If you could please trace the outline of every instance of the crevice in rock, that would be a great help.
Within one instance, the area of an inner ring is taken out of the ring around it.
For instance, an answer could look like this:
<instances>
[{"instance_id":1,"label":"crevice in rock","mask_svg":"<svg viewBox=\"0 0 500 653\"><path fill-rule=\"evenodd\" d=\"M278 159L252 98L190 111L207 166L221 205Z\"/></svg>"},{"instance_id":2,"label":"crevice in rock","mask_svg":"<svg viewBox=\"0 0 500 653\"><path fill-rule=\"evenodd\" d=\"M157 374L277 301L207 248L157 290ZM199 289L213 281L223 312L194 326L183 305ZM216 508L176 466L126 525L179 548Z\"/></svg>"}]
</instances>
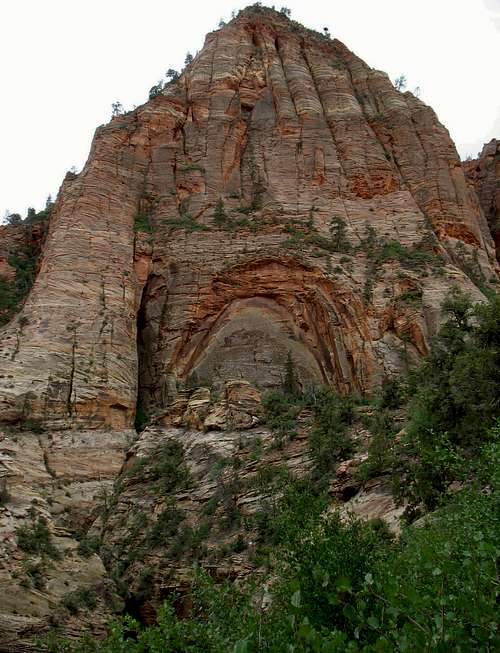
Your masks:
<instances>
[{"instance_id":1,"label":"crevice in rock","mask_svg":"<svg viewBox=\"0 0 500 653\"><path fill-rule=\"evenodd\" d=\"M70 418L73 414L73 406L72 399L74 383L75 369L75 363L76 341L76 332L73 332L73 338L71 356L71 366L69 384L67 399L67 412Z\"/></svg>"},{"instance_id":2,"label":"crevice in rock","mask_svg":"<svg viewBox=\"0 0 500 653\"><path fill-rule=\"evenodd\" d=\"M135 417L134 422L136 430L140 431L146 418L145 406L146 400L144 390L144 382L147 372L146 357L147 345L144 332L146 327L146 300L149 281L148 277L143 291L140 305L137 314L136 334L137 360L137 391Z\"/></svg>"}]
</instances>

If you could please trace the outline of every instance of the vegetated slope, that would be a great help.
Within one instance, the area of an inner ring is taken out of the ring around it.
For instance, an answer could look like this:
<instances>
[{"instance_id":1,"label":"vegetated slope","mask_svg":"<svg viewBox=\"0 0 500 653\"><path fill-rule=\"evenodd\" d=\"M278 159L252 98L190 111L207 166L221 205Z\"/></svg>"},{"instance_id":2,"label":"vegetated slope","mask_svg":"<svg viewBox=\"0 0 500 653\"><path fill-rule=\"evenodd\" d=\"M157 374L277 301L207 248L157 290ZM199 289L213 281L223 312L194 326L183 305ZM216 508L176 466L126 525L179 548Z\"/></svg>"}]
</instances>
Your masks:
<instances>
[{"instance_id":1,"label":"vegetated slope","mask_svg":"<svg viewBox=\"0 0 500 653\"><path fill-rule=\"evenodd\" d=\"M356 473L364 481L382 473L391 473L399 497L407 500L407 517L414 519L418 510L423 516L395 539L382 520L365 521L335 509L327 515L329 470L347 446L356 447L344 430L352 418L352 402L312 391L306 396L291 389L267 398L268 422L279 428L286 413L318 401L316 432L312 431L309 441L313 461L319 438L324 440L321 457L305 475L273 474L273 510L264 504L253 516L264 542L271 545L268 574L272 582L264 584L262 574L242 584L215 582L212 576L193 567L191 587L186 595L172 595L165 603L154 626L145 627L131 617L119 618L98 650L108 653L151 650L202 651L427 651L497 650L500 643L498 628L498 539L500 535L500 410L500 299L473 309L467 298L456 291L445 306L449 316L429 357L409 378L387 387L372 408L367 424L373 433L366 459ZM394 420L410 396L405 432L397 435ZM94 644L82 644L74 650L84 653L96 650ZM63 642L54 642L52 652L67 650ZM256 472L262 478L268 467L261 463ZM175 461L180 449L170 450L170 461ZM191 554L201 560L200 549L191 548ZM247 539L239 538L240 548L248 546Z\"/></svg>"}]
</instances>

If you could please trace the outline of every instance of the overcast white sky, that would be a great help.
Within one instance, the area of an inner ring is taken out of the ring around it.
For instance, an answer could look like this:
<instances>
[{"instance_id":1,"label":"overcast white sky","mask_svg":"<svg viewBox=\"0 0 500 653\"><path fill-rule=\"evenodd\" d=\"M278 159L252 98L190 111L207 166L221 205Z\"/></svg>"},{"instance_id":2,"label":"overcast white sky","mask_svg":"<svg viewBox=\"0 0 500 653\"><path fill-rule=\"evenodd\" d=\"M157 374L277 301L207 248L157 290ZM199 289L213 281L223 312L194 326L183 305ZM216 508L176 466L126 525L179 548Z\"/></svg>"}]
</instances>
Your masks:
<instances>
[{"instance_id":1,"label":"overcast white sky","mask_svg":"<svg viewBox=\"0 0 500 653\"><path fill-rule=\"evenodd\" d=\"M2 131L0 150L0 221L6 209L25 215L27 207L43 208L47 194L56 195L65 172L73 165L79 170L86 159L95 127L110 120L111 103L119 99L127 110L145 101L149 89L170 68L181 69L187 51L194 53L202 47L206 32L216 29L220 18L229 19L231 12L252 3L235 0L188 1L143 0L0 0L0 124ZM476 154L484 142L500 135L500 0L284 0L295 19L310 27L320 30L325 27L374 68L385 70L393 80L404 72L410 90L419 85L422 99L432 106L450 132L462 157Z\"/></svg>"}]
</instances>

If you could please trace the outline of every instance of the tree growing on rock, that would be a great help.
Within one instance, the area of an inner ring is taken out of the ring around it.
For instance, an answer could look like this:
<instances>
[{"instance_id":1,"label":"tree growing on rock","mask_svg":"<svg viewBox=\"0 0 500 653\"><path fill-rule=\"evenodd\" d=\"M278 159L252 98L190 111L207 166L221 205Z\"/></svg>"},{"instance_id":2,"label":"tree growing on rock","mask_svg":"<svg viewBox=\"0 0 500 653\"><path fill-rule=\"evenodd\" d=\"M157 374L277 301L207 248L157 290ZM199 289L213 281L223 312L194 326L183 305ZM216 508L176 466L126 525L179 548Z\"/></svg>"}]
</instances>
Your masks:
<instances>
[{"instance_id":1,"label":"tree growing on rock","mask_svg":"<svg viewBox=\"0 0 500 653\"><path fill-rule=\"evenodd\" d=\"M213 216L215 224L219 226L223 226L227 221L227 216L222 198L219 198L216 204L214 212L214 216Z\"/></svg>"},{"instance_id":2,"label":"tree growing on rock","mask_svg":"<svg viewBox=\"0 0 500 653\"><path fill-rule=\"evenodd\" d=\"M406 87L407 83L406 76L402 74L395 80L394 85L397 91L403 91Z\"/></svg>"},{"instance_id":3,"label":"tree growing on rock","mask_svg":"<svg viewBox=\"0 0 500 653\"><path fill-rule=\"evenodd\" d=\"M331 238L334 248L338 251L346 252L350 250L350 244L347 237L346 232L346 226L345 221L341 218L336 217L331 220L330 226L330 230Z\"/></svg>"},{"instance_id":4,"label":"tree growing on rock","mask_svg":"<svg viewBox=\"0 0 500 653\"><path fill-rule=\"evenodd\" d=\"M124 114L124 111L123 106L120 101L116 101L112 103L112 117L115 117L120 116Z\"/></svg>"},{"instance_id":5,"label":"tree growing on rock","mask_svg":"<svg viewBox=\"0 0 500 653\"><path fill-rule=\"evenodd\" d=\"M174 69L170 68L166 71L167 84L168 83L170 84L175 82L179 79L180 75L179 72Z\"/></svg>"},{"instance_id":6,"label":"tree growing on rock","mask_svg":"<svg viewBox=\"0 0 500 653\"><path fill-rule=\"evenodd\" d=\"M160 95L163 89L163 84L161 80L159 80L157 84L152 86L150 90L149 91L149 100L151 100Z\"/></svg>"},{"instance_id":7,"label":"tree growing on rock","mask_svg":"<svg viewBox=\"0 0 500 653\"><path fill-rule=\"evenodd\" d=\"M16 213L6 213L5 220L7 224L12 225L18 225L22 223L22 218L20 214Z\"/></svg>"}]
</instances>

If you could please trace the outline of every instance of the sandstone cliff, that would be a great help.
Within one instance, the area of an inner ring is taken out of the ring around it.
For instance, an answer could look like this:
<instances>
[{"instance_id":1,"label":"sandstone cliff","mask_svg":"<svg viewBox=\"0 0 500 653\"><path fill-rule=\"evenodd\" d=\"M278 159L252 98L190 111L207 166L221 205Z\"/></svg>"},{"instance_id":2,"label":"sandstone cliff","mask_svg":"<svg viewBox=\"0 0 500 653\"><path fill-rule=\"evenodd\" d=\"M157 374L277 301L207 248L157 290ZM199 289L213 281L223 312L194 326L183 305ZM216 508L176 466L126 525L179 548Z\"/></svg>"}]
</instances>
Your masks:
<instances>
[{"instance_id":1,"label":"sandstone cliff","mask_svg":"<svg viewBox=\"0 0 500 653\"><path fill-rule=\"evenodd\" d=\"M467 178L477 193L482 208L485 215L496 246L497 259L500 260L500 142L496 139L492 139L489 143L485 144L481 153L478 159L464 162L463 166Z\"/></svg>"},{"instance_id":2,"label":"sandstone cliff","mask_svg":"<svg viewBox=\"0 0 500 653\"><path fill-rule=\"evenodd\" d=\"M243 376L271 384L277 380L276 363L288 349L296 355L304 379L326 380L342 390L369 390L383 375L397 368L403 333L409 333L411 351L425 353L427 336L435 329L438 304L450 283L471 284L458 268L465 256L487 280L493 275L493 243L475 194L469 190L454 145L431 109L409 93L398 93L385 74L371 69L343 45L297 27L277 12L246 10L224 28L208 35L204 48L178 81L150 102L98 129L86 164L79 176L65 178L53 212L40 272L22 312L30 321L21 331L18 318L2 332L1 417L17 422L28 414L60 429L71 425L125 427L133 422L137 393L144 405L162 406L175 395L175 384L194 372L224 380L237 366ZM443 277L428 276L428 261L407 270L421 252L441 259ZM397 298L409 289L422 299L418 310L400 303ZM376 241L400 243L372 262ZM136 216L147 219L152 234L134 233ZM214 223L214 210L219 199L223 201L223 218Z\"/></svg>"},{"instance_id":3,"label":"sandstone cliff","mask_svg":"<svg viewBox=\"0 0 500 653\"><path fill-rule=\"evenodd\" d=\"M411 94L396 91L385 73L371 69L339 42L309 31L276 12L255 7L242 11L230 24L208 35L204 47L179 78L154 99L98 128L84 169L64 180L50 218L36 281L20 312L0 330L0 421L6 425L0 437L0 576L7 591L0 599L0 651L29 651L33 634L57 627L73 635L81 618L99 633L109 613L121 607L115 591L127 583L132 597L127 608L144 614L185 581L193 539L206 522L207 503L218 526L206 535L204 556L218 574L239 575L259 564L238 543L237 527L224 529L236 506L242 520L272 495L272 487L261 488L262 469L286 467L299 474L311 466L307 438L311 423L307 412L298 416L297 437L279 448L261 418L260 392L281 385L286 357L291 352L301 384L328 384L341 393L368 393L425 353L440 321L440 305L448 290L457 284L477 299L498 274L494 244L475 190L469 185L452 141L432 110ZM352 431L356 456L339 468L331 486L332 501L347 500L358 492L347 471L358 464L369 436L358 424ZM381 479L351 500L361 514L389 516L394 525L398 513ZM5 262L15 232L9 227L0 232L0 274L8 279L14 273ZM179 472L168 486L159 484L158 464L177 462ZM137 405L153 422L132 446ZM41 536L41 546L22 540L25 527ZM162 526L170 534L157 550ZM182 544L169 540L178 526ZM143 589L149 584L154 590L146 602Z\"/></svg>"}]
</instances>

